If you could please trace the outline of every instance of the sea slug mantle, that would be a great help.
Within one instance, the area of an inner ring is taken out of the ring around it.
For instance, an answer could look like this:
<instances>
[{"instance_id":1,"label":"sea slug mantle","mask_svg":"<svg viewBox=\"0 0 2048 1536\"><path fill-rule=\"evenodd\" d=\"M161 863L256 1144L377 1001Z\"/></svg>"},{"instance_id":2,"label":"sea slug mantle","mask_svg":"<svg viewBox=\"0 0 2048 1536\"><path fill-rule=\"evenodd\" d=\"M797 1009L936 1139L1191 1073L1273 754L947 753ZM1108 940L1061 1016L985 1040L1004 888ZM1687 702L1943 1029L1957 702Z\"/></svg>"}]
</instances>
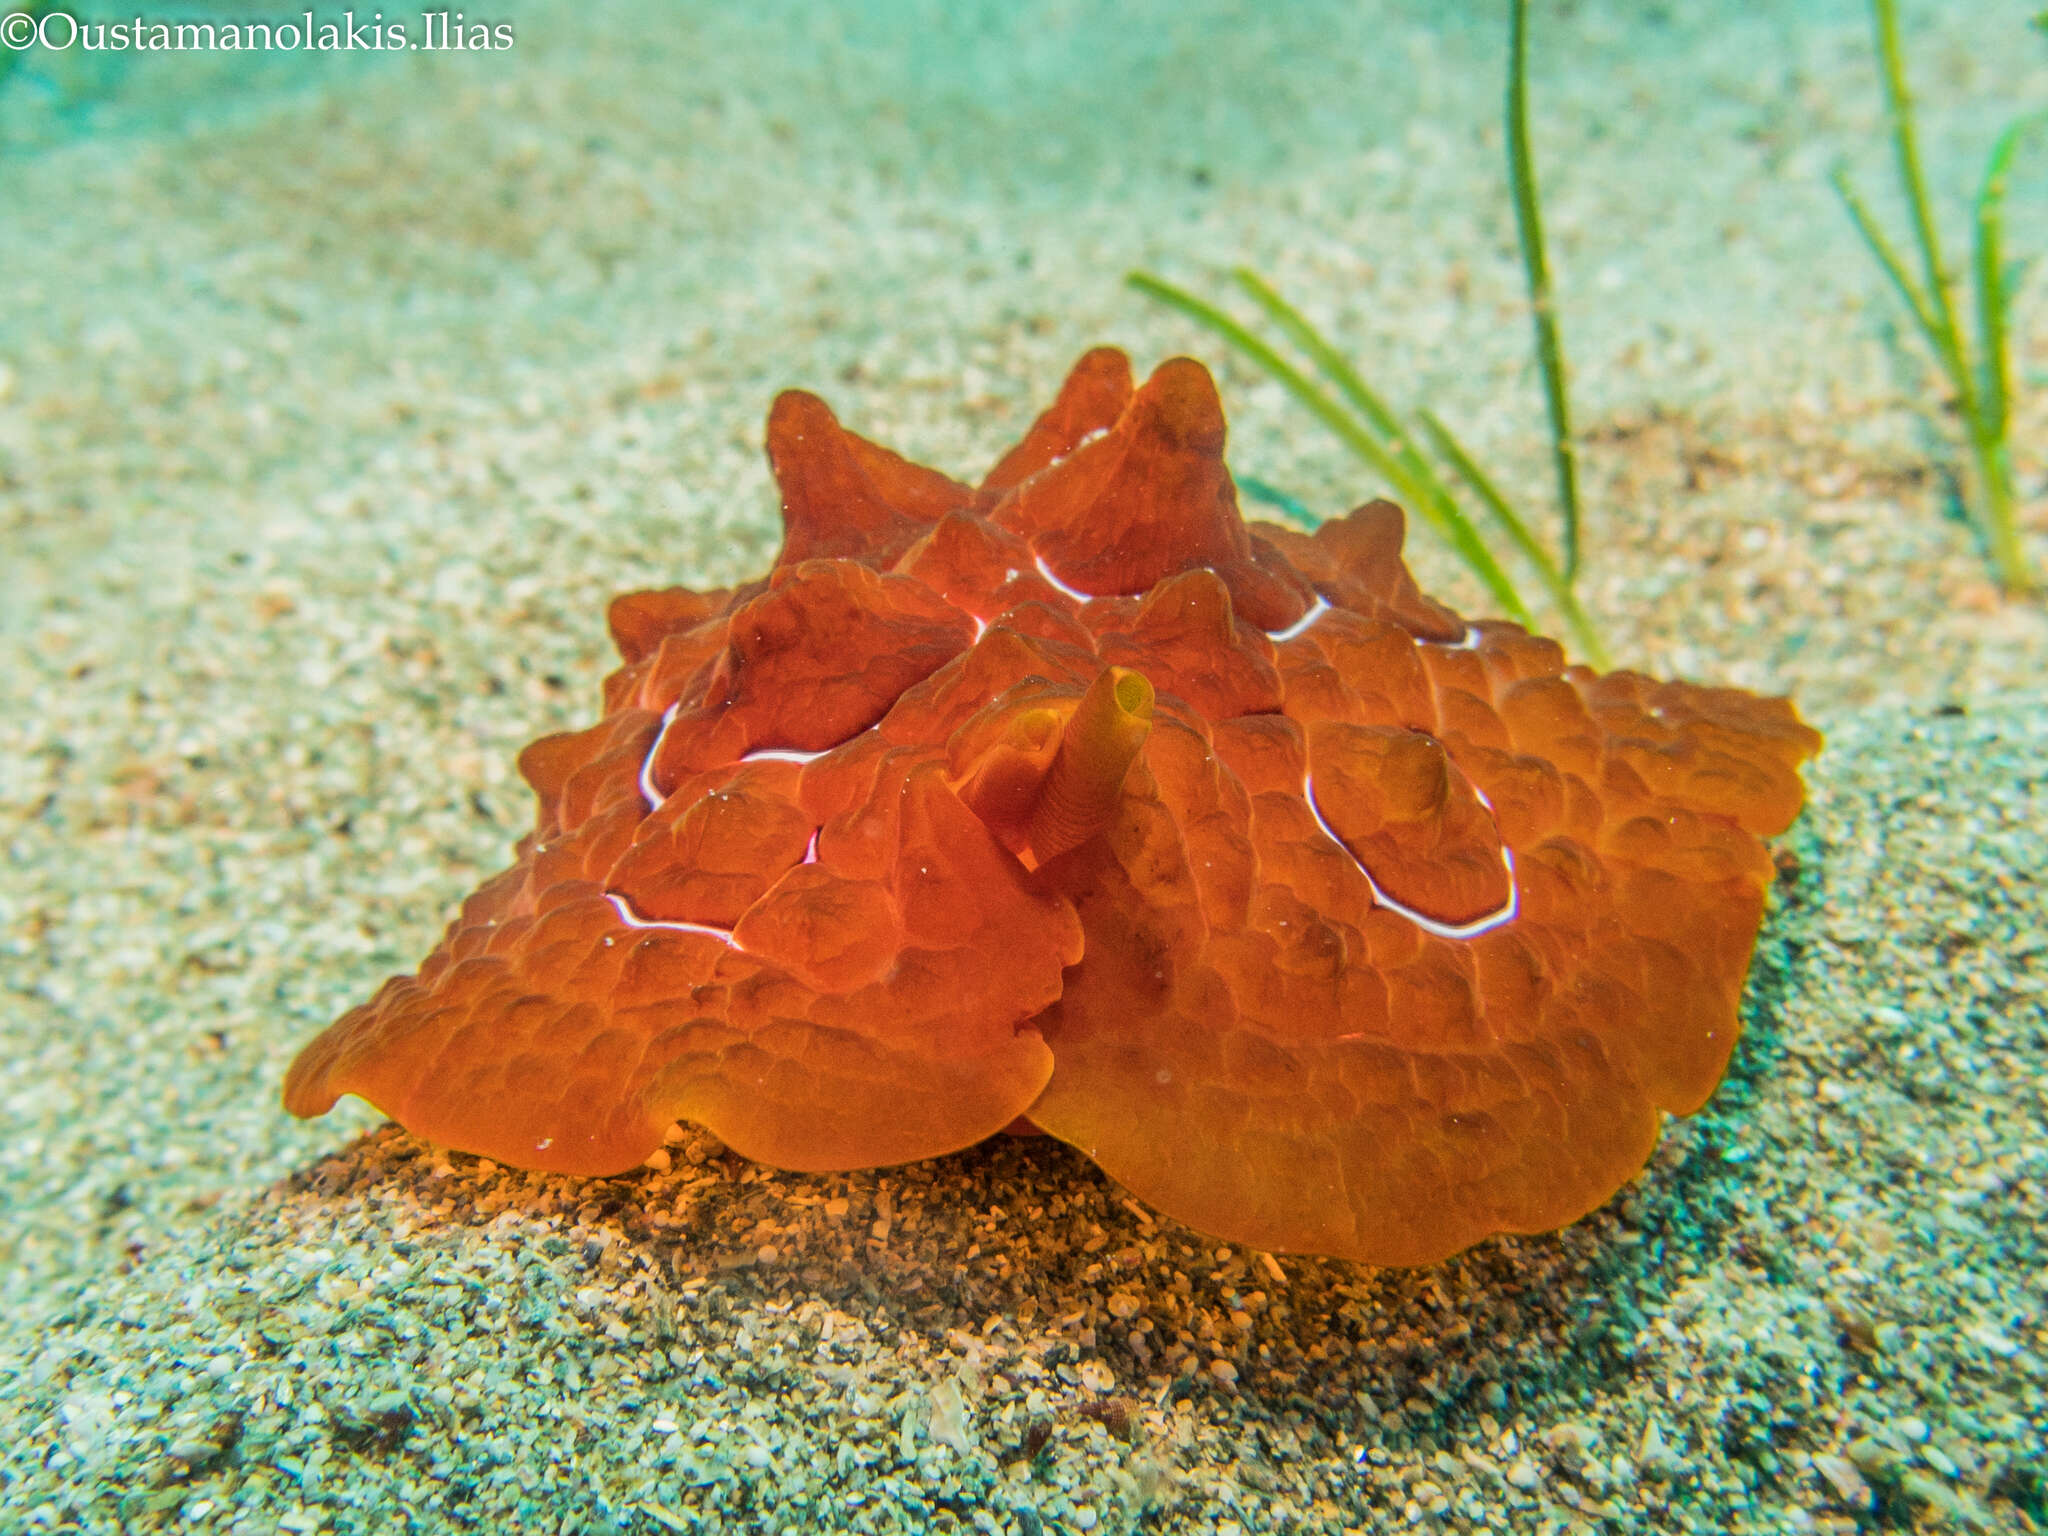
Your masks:
<instances>
[{"instance_id":1,"label":"sea slug mantle","mask_svg":"<svg viewBox=\"0 0 2048 1536\"><path fill-rule=\"evenodd\" d=\"M1600 1204L1646 1163L1664 1113L1698 1109L1725 1071L1772 867L1762 840L1787 828L1804 800L1799 766L1821 743L1784 700L1567 665L1561 647L1504 622L1468 622L1420 592L1402 561L1403 514L1378 501L1305 535L1239 518L1215 387L1199 363L1174 359L1136 389L1123 353L1098 348L979 487L962 484L847 432L816 396L784 393L767 424L786 537L772 572L738 590L631 592L609 611L623 664L607 681L598 725L534 742L519 758L540 808L513 866L468 898L433 955L312 1040L289 1071L284 1103L305 1116L356 1093L424 1137L521 1167L604 1175L644 1161L674 1119L698 1121L743 1155L793 1170L843 1169L937 1156L1024 1121L1079 1148L1145 1202L1203 1231L1259 1247L1405 1265L1431 1262L1491 1234L1555 1228Z\"/></svg>"}]
</instances>

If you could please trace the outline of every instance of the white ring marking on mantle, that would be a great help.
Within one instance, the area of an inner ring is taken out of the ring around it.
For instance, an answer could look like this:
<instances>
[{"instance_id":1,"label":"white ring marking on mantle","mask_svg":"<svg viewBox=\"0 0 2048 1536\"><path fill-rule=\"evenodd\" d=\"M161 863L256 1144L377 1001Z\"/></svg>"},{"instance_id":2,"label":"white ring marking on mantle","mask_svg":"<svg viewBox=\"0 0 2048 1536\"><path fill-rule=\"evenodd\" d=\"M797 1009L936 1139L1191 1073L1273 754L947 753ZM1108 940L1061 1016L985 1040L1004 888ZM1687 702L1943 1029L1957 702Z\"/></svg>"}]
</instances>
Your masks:
<instances>
[{"instance_id":1,"label":"white ring marking on mantle","mask_svg":"<svg viewBox=\"0 0 2048 1536\"><path fill-rule=\"evenodd\" d=\"M655 786L652 775L653 766L667 733L679 710L679 701L668 706L663 715L660 728L641 765L638 780L640 791L651 813L660 809L666 798Z\"/></svg>"},{"instance_id":2,"label":"white ring marking on mantle","mask_svg":"<svg viewBox=\"0 0 2048 1536\"><path fill-rule=\"evenodd\" d=\"M1311 776L1305 774L1303 784L1304 799L1318 826L1351 860L1366 880L1376 905L1383 906L1435 936L1458 940L1474 938L1513 920L1518 910L1519 891L1516 883L1512 851L1502 842L1501 853L1509 884L1509 895L1501 908L1469 923L1452 925L1430 917L1391 898L1383 891L1357 856L1325 819L1315 797ZM1492 807L1475 785L1474 793L1491 814Z\"/></svg>"},{"instance_id":3,"label":"white ring marking on mantle","mask_svg":"<svg viewBox=\"0 0 2048 1536\"><path fill-rule=\"evenodd\" d=\"M605 898L612 904L626 926L638 929L658 929L702 934L717 938L735 951L746 953L745 947L739 943L731 930L713 925L681 921L646 919L636 913L626 898L614 892L605 891Z\"/></svg>"},{"instance_id":4,"label":"white ring marking on mantle","mask_svg":"<svg viewBox=\"0 0 2048 1536\"><path fill-rule=\"evenodd\" d=\"M1280 644L1295 639L1304 633L1325 613L1331 610L1331 604L1318 592L1314 603L1301 618L1281 630L1265 632L1270 640Z\"/></svg>"},{"instance_id":5,"label":"white ring marking on mantle","mask_svg":"<svg viewBox=\"0 0 2048 1536\"><path fill-rule=\"evenodd\" d=\"M658 920L641 917L622 894L607 889L604 894L627 926L638 929L657 929L704 934L718 939L737 952L747 952L729 929L713 925L676 920ZM658 790L653 777L654 764L667 733L679 710L679 701L665 710L660 728L641 765L638 777L638 786L651 814L665 805L667 797ZM780 761L807 763L827 754L823 752L768 748L744 753L739 762ZM801 863L817 863L820 829L813 829Z\"/></svg>"},{"instance_id":6,"label":"white ring marking on mantle","mask_svg":"<svg viewBox=\"0 0 2048 1536\"><path fill-rule=\"evenodd\" d=\"M1058 591L1081 604L1086 604L1094 601L1094 596L1071 587L1059 578L1050 568L1042 555L1033 554L1036 568L1043 578Z\"/></svg>"}]
</instances>

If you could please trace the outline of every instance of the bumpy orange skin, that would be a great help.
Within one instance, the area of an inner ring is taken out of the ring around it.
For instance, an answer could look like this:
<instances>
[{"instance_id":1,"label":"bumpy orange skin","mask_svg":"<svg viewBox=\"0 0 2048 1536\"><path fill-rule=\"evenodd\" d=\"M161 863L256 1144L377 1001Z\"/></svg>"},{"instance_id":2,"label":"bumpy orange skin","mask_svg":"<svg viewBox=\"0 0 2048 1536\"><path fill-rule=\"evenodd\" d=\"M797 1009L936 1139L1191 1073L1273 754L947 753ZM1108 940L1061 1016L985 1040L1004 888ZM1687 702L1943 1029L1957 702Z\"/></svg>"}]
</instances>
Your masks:
<instances>
[{"instance_id":1,"label":"bumpy orange skin","mask_svg":"<svg viewBox=\"0 0 2048 1536\"><path fill-rule=\"evenodd\" d=\"M1307 536L1239 519L1213 383L1195 362L1169 361L1136 391L1121 352L1086 355L1053 406L976 490L848 434L814 396L784 394L769 418L769 455L784 495L785 549L767 579L730 593L636 592L614 602L610 625L623 657L596 727L535 742L520 758L540 810L514 866L468 899L433 956L313 1040L288 1075L286 1107L310 1116L355 1092L428 1139L524 1167L601 1175L640 1163L682 1117L762 1162L815 1171L948 1153L1023 1119L1077 1146L1143 1200L1208 1233L1261 1247L1404 1265L1431 1262L1492 1233L1547 1230L1593 1209L1645 1164L1663 1113L1696 1110L1724 1072L1771 868L1762 840L1787 828L1804 798L1798 767L1821 743L1785 701L1567 666L1560 647L1505 623L1468 624L1418 591L1401 560L1402 514L1376 502Z\"/></svg>"}]
</instances>

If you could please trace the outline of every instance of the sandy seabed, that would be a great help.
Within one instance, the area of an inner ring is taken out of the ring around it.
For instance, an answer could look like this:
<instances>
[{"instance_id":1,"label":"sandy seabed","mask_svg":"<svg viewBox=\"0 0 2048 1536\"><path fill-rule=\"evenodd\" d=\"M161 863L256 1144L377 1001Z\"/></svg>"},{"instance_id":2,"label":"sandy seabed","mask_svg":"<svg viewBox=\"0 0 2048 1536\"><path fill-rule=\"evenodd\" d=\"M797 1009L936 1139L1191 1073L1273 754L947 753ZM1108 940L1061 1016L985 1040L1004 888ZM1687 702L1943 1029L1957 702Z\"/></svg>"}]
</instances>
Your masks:
<instances>
[{"instance_id":1,"label":"sandy seabed","mask_svg":"<svg viewBox=\"0 0 2048 1536\"><path fill-rule=\"evenodd\" d=\"M1387 1272L1224 1247L1150 1215L1060 1145L1006 1140L925 1166L822 1178L771 1173L684 1133L658 1168L602 1182L541 1179L438 1153L354 1110L302 1126L277 1109L276 1084L298 1043L420 954L531 816L510 760L525 739L592 718L613 590L754 575L778 539L759 422L777 387L816 387L854 428L964 476L989 462L1089 343L1218 364L1238 469L1334 512L1378 488L1274 388L1117 281L1134 264L1213 292L1239 260L1265 271L1402 401L1428 402L1539 508L1549 481L1499 145L1500 28L1392 5L1302 6L1256 21L1218 5L901 10L879 23L786 4L521 15L513 51L326 63L134 60L13 79L0 94L0 788L0 1267L0 1530L712 1532L2038 1530L2048 1525L2043 973L2048 973L2048 616L1997 591L1948 500L1938 395L1824 179L1841 157L1896 219L1864 14L1788 1L1741 14L1595 3L1536 18L1535 125L1585 451L1590 607L1630 665L1792 695L1829 738L1763 934L1731 1081L1610 1207L1559 1235L1492 1242L1431 1271ZM2048 46L2002 6L1911 8L1906 20L1932 183L1971 189L1993 134L2048 89ZM2015 443L2031 552L2047 567L2048 283L2015 310ZM2013 250L2048 249L2039 158L2014 183ZM1463 570L1421 538L1410 555L1426 589L1480 612Z\"/></svg>"}]
</instances>

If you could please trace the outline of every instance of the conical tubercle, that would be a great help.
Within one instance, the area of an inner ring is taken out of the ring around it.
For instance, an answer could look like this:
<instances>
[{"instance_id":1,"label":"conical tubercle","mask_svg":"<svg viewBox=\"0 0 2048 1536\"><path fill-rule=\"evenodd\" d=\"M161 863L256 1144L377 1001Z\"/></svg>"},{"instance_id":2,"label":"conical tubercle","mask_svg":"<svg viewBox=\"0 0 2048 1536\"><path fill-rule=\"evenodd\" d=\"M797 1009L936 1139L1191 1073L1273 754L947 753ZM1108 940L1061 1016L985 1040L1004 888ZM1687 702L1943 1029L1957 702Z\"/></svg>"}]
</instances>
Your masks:
<instances>
[{"instance_id":1,"label":"conical tubercle","mask_svg":"<svg viewBox=\"0 0 2048 1536\"><path fill-rule=\"evenodd\" d=\"M1104 346L1091 349L1071 368L1054 403L1036 419L1026 436L988 473L977 492L977 507L991 508L1009 489L1068 455L1085 442L1111 429L1133 397L1134 385L1129 359L1120 349Z\"/></svg>"},{"instance_id":2,"label":"conical tubercle","mask_svg":"<svg viewBox=\"0 0 2048 1536\"><path fill-rule=\"evenodd\" d=\"M1016 485L991 514L998 524L1027 539L1051 575L1067 587L1092 595L1139 594L1175 572L1201 566L1221 570L1250 560L1251 548L1224 460L1225 423L1211 375L1196 361L1179 357L1162 364L1133 396L1111 429Z\"/></svg>"},{"instance_id":3,"label":"conical tubercle","mask_svg":"<svg viewBox=\"0 0 2048 1536\"><path fill-rule=\"evenodd\" d=\"M1108 827L1118 809L1126 776L1149 736L1154 708L1154 690L1143 674L1129 668L1109 667L1099 673L1064 726L1057 749L1022 830L1034 865L1041 865L1077 847Z\"/></svg>"},{"instance_id":4,"label":"conical tubercle","mask_svg":"<svg viewBox=\"0 0 2048 1536\"><path fill-rule=\"evenodd\" d=\"M847 558L885 566L948 512L967 507L973 492L936 471L917 465L845 429L824 400L803 390L787 390L773 402L767 426L767 454L781 497L784 540L777 567L817 558Z\"/></svg>"}]
</instances>

